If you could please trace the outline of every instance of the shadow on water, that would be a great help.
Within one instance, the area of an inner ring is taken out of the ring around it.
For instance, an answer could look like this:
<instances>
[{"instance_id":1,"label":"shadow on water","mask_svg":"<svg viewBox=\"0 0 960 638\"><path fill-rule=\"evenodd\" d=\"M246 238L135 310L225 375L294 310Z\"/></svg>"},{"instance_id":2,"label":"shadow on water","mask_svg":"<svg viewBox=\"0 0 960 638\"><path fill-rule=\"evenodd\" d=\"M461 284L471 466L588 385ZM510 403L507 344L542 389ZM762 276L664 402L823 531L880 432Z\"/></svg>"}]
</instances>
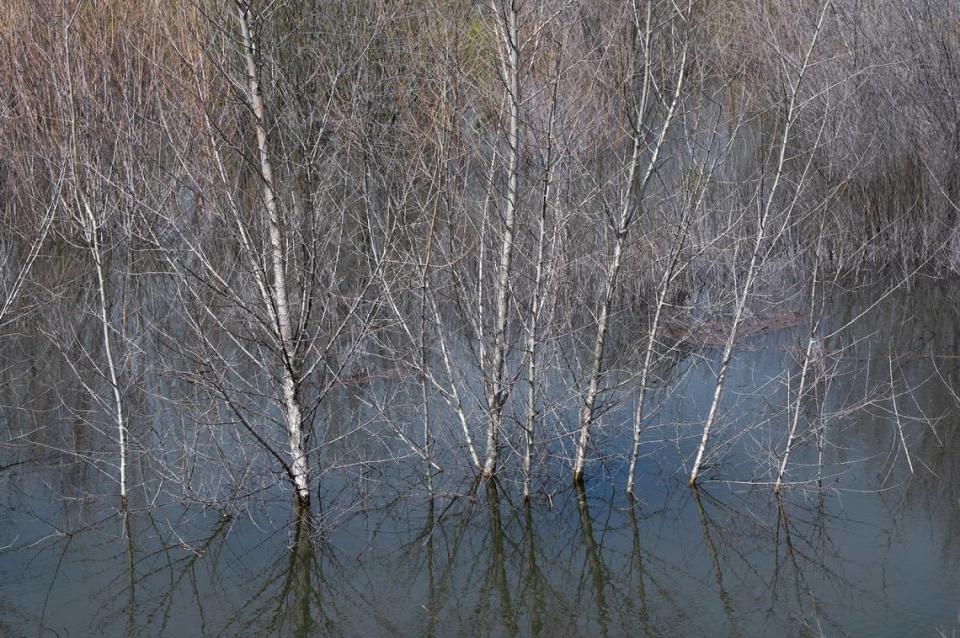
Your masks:
<instances>
[{"instance_id":1,"label":"shadow on water","mask_svg":"<svg viewBox=\"0 0 960 638\"><path fill-rule=\"evenodd\" d=\"M600 634L604 636L609 636L609 623L606 596L606 583L609 578L601 556L601 551L594 536L593 523L589 509L589 504L584 486L580 482L576 482L574 486L578 513L581 538L588 567L589 579L592 585L593 601L597 611L597 622Z\"/></svg>"},{"instance_id":2,"label":"shadow on water","mask_svg":"<svg viewBox=\"0 0 960 638\"><path fill-rule=\"evenodd\" d=\"M326 493L317 494L330 512L290 515L286 494L268 491L273 477L233 450L220 450L233 473L256 477L246 484L257 497L230 510L194 495L194 486L219 486L217 473L197 470L175 498L157 497L174 478L158 472L146 453L134 465L144 488L133 493L127 513L117 513L100 423L76 388L65 386L58 403L39 395L30 400L59 419L65 438L32 433L28 422L11 421L7 429L28 432L0 465L0 635L127 636L705 636L953 635L960 632L960 535L959 378L957 335L926 322L928 294L912 312L900 299L883 319L825 342L827 378L818 379L810 395L796 398L787 379L796 378L796 333L788 331L745 342L730 375L731 399L709 473L714 478L694 493L686 489L680 468L710 380L709 352L690 363L650 401L652 417L646 427L636 501L610 487L623 485L622 459L611 454L597 465L609 470L576 487L538 486L527 501L508 480L463 485L439 475L431 497L392 464L362 468L363 484L380 486L361 495L325 476ZM782 494L774 498L771 479L783 449L786 417L798 405L802 417ZM629 396L610 397L603 417L613 424L631 409ZM32 372L4 386L11 404L30 393ZM598 432L598 448L614 449L626 439L615 425ZM850 320L856 310L835 308L828 331ZM174 467L183 439L173 439L173 453L156 444ZM352 467L348 451L332 447L327 454ZM568 471L562 461L540 468L542 475ZM138 440L150 441L150 428L145 425ZM142 423L155 417L144 403ZM916 466L907 471L905 446ZM53 446L71 452L51 456Z\"/></svg>"},{"instance_id":3,"label":"shadow on water","mask_svg":"<svg viewBox=\"0 0 960 638\"><path fill-rule=\"evenodd\" d=\"M692 494L703 536L703 544L709 555L715 581L717 594L722 605L731 636L741 636L743 633L740 627L732 600L724 584L724 570L721 564L717 549L711 533L711 522L703 506L699 490L693 490Z\"/></svg>"},{"instance_id":4,"label":"shadow on water","mask_svg":"<svg viewBox=\"0 0 960 638\"><path fill-rule=\"evenodd\" d=\"M223 628L223 632L251 635L285 635L300 638L316 635L338 635L326 615L324 600L324 568L316 547L315 529L309 512L297 511L289 532L291 536L287 553L279 553L274 564L267 569L259 587L240 607L240 612L233 621Z\"/></svg>"},{"instance_id":5,"label":"shadow on water","mask_svg":"<svg viewBox=\"0 0 960 638\"><path fill-rule=\"evenodd\" d=\"M845 509L835 500L785 496L775 499L768 490L698 490L661 509L616 500L582 486L554 495L554 506L510 499L510 493L488 481L472 496L444 502L414 500L355 517L338 529L323 533L309 515L270 528L264 520L212 517L189 511L130 512L120 520L110 517L67 534L3 551L5 601L0 607L0 625L8 635L33 635L41 627L51 635L466 636L861 635L908 636L915 627L955 629L956 554L951 543L919 553L914 536L931 537L923 518L902 513L885 528L868 508ZM880 497L870 497L880 512Z\"/></svg>"}]
</instances>

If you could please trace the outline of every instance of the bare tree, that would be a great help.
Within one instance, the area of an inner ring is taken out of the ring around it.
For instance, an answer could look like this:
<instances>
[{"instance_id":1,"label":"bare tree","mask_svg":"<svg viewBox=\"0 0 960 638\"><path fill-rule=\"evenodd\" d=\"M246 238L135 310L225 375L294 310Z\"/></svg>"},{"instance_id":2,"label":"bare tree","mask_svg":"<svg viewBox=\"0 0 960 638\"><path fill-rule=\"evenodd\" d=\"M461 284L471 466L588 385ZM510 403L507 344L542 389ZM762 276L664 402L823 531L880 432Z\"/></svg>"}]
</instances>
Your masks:
<instances>
[{"instance_id":1,"label":"bare tree","mask_svg":"<svg viewBox=\"0 0 960 638\"><path fill-rule=\"evenodd\" d=\"M511 288L510 284L515 238L519 181L520 110L521 104L520 85L520 47L518 17L518 0L491 0L491 9L495 17L502 78L505 88L509 111L507 143L507 186L502 217L503 221L502 234L494 294L495 298L495 309L492 358L489 369L489 378L485 380L488 416L485 457L483 475L490 478L496 471L499 453L503 406L510 390L506 375L507 325L510 308Z\"/></svg>"},{"instance_id":2,"label":"bare tree","mask_svg":"<svg viewBox=\"0 0 960 638\"><path fill-rule=\"evenodd\" d=\"M274 190L273 168L266 126L266 116L257 59L257 46L252 28L253 16L249 2L238 0L237 5L248 85L248 97L254 120L260 164L260 177L262 181L262 199L266 210L269 239L268 257L272 278L269 283L259 282L264 303L272 317L276 334L276 345L281 358L282 405L289 443L291 477L296 487L298 502L302 505L310 505L309 474L303 428L303 415L299 394L299 376L303 370L296 359L290 302L287 291L286 247L281 231L281 221Z\"/></svg>"},{"instance_id":3,"label":"bare tree","mask_svg":"<svg viewBox=\"0 0 960 638\"><path fill-rule=\"evenodd\" d=\"M757 204L758 208L757 223L749 260L741 288L737 292L734 314L721 356L714 393L688 482L692 487L696 485L711 430L715 422L723 393L725 380L737 339L741 322L758 273L765 240L769 239L768 230L781 182L783 178L791 132L797 120L797 112L802 106L799 92L803 80L811 65L811 59L831 1L826 0L820 9L814 30L796 72L796 78L789 80L788 101L784 115L782 131L778 144L777 160L773 168L773 176L764 198L758 190ZM764 188L762 179L759 188ZM781 228L787 224L785 220Z\"/></svg>"},{"instance_id":4,"label":"bare tree","mask_svg":"<svg viewBox=\"0 0 960 638\"><path fill-rule=\"evenodd\" d=\"M614 221L614 243L606 267L606 273L599 304L599 311L587 386L579 418L579 437L577 442L573 467L574 482L582 482L590 431L595 415L595 407L604 370L606 339L625 248L630 230L642 211L644 194L658 166L684 87L689 39L687 34L678 35L681 42L672 80L673 92L670 96L653 95L656 90L652 73L653 38L655 29L652 3L648 3L644 17L635 12L634 18L637 35L636 54L644 60L641 93L630 117L632 148L619 206L619 213ZM643 131L650 129L649 100L659 99L665 111L655 137L648 141ZM682 32L692 7L689 2L684 11L679 10L670 22L679 22L680 26L670 27ZM658 32L655 37L663 36Z\"/></svg>"}]
</instances>

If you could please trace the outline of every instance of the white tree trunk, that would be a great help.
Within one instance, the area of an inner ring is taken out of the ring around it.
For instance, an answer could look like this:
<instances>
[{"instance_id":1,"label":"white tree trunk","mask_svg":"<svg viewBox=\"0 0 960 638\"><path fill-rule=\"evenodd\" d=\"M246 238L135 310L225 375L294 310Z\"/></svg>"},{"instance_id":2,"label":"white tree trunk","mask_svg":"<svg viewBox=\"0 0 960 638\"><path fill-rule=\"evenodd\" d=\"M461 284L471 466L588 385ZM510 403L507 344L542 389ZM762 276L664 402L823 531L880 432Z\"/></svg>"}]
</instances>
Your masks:
<instances>
[{"instance_id":1,"label":"white tree trunk","mask_svg":"<svg viewBox=\"0 0 960 638\"><path fill-rule=\"evenodd\" d=\"M751 257L742 290L738 295L735 313L731 327L725 343L713 397L688 482L692 488L696 485L711 430L715 422L723 392L726 377L743 314L757 274L761 250L766 234L766 228L782 176L785 163L787 145L792 127L796 117L798 91L805 73L809 66L810 59L819 35L830 1L828 0L823 6L811 40L799 70L798 78L792 87L781 140L775 175L759 218Z\"/></svg>"},{"instance_id":2,"label":"white tree trunk","mask_svg":"<svg viewBox=\"0 0 960 638\"><path fill-rule=\"evenodd\" d=\"M550 117L547 134L547 145L540 215L538 222L537 248L533 292L527 336L528 378L527 410L525 428L525 444L523 460L523 498L530 499L530 483L537 416L538 369L537 365L540 319L546 296L545 284L547 263L547 221L550 208L551 189L553 185L554 139L562 56L557 55Z\"/></svg>"},{"instance_id":3,"label":"white tree trunk","mask_svg":"<svg viewBox=\"0 0 960 638\"><path fill-rule=\"evenodd\" d=\"M274 182L265 117L265 110L256 58L257 46L251 27L252 18L249 3L240 0L237 4L246 65L250 105L254 114L262 184L262 194L268 217L269 244L268 253L272 274L270 291L271 313L275 322L276 340L281 357L282 410L287 432L290 452L290 469L299 504L309 504L309 469L304 439L296 362L296 347L293 336L290 305L286 286L285 251L280 218L274 188Z\"/></svg>"},{"instance_id":4,"label":"white tree trunk","mask_svg":"<svg viewBox=\"0 0 960 638\"><path fill-rule=\"evenodd\" d=\"M779 495L781 488L789 457L796 435L801 409L801 400L804 396L812 368L815 375L818 367L814 364L822 364L821 353L817 341L816 334L819 324L819 318L816 314L817 292L817 274L820 263L820 253L822 238L822 233L817 241L810 292L810 312L809 316L810 328L804 353L800 380L795 407L790 423L787 440L774 488L774 493ZM789 404L789 381L788 383L788 406Z\"/></svg>"},{"instance_id":5,"label":"white tree trunk","mask_svg":"<svg viewBox=\"0 0 960 638\"><path fill-rule=\"evenodd\" d=\"M121 503L125 510L127 502L127 431L116 365L112 348L110 315L106 297L106 284L103 267L103 259L99 239L99 228L95 217L88 204L84 203L87 220L89 227L90 249L94 260L97 277L99 310L103 344L110 384L114 402L115 418L118 434L119 458L119 482Z\"/></svg>"},{"instance_id":6,"label":"white tree trunk","mask_svg":"<svg viewBox=\"0 0 960 638\"><path fill-rule=\"evenodd\" d=\"M626 231L621 222L621 226L618 230L613 253L608 269L594 347L589 385L581 411L579 425L580 433L576 448L573 476L576 483L582 482L590 427L593 420L596 400L602 376L607 328L621 262Z\"/></svg>"},{"instance_id":7,"label":"white tree trunk","mask_svg":"<svg viewBox=\"0 0 960 638\"><path fill-rule=\"evenodd\" d=\"M641 437L643 414L649 373L652 363L659 328L660 320L673 270L673 260L670 268L665 272L660 288L652 322L648 332L648 337L642 366L633 426L633 446L630 458L626 491L628 495L633 495L634 477L638 460Z\"/></svg>"},{"instance_id":8,"label":"white tree trunk","mask_svg":"<svg viewBox=\"0 0 960 638\"><path fill-rule=\"evenodd\" d=\"M502 409L507 397L508 391L505 375L506 331L509 312L511 268L514 242L519 172L518 168L520 111L519 50L518 19L515 3L511 0L506 17L507 27L503 45L506 50L505 79L508 83L510 108L508 144L508 183L504 214L503 234L495 289L496 299L493 358L489 374L486 396L488 419L486 441L486 455L483 471L484 476L489 477L495 474L498 461L500 432L502 424Z\"/></svg>"},{"instance_id":9,"label":"white tree trunk","mask_svg":"<svg viewBox=\"0 0 960 638\"><path fill-rule=\"evenodd\" d=\"M612 304L616 289L626 238L636 218L636 213L647 185L654 172L671 124L684 82L686 59L688 46L685 42L678 66L677 79L673 96L653 147L643 176L637 185L635 181L644 147L640 134L635 134L627 179L627 186L622 202L616 230L614 249L609 262L595 340L588 388L581 411L579 423L580 435L576 446L573 473L574 483L582 482L590 430L594 417L595 405L603 373L606 336ZM644 42L647 52L643 97L636 112L638 125L642 121L650 78L649 57L651 19L650 8L648 4L646 38Z\"/></svg>"}]
</instances>

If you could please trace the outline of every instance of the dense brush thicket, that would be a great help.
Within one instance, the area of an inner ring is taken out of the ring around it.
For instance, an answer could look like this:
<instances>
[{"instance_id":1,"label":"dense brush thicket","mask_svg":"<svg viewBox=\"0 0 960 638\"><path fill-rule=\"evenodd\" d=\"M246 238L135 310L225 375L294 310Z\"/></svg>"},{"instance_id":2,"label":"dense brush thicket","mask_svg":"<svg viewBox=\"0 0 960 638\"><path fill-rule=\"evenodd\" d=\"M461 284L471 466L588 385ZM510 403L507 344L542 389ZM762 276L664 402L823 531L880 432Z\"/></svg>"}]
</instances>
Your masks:
<instances>
[{"instance_id":1,"label":"dense brush thicket","mask_svg":"<svg viewBox=\"0 0 960 638\"><path fill-rule=\"evenodd\" d=\"M682 0L364 0L281 2L232 1L6 0L0 4L0 252L4 293L0 324L8 334L35 331L79 378L96 377L85 390L116 425L118 443L190 453L217 448L222 463L239 470L251 460L222 450L221 433L164 430L138 437L129 421L161 392L150 377L183 380L181 421L232 423L238 436L296 483L298 454L320 469L370 453L364 444L329 452L369 426L338 423L320 408L345 384L401 367L421 385L411 403L443 402L461 455L478 470L496 471L500 424L528 462L545 409L540 368L550 356L582 400L577 449L583 451L611 365L626 357L638 362L640 388L652 381L659 356L681 341L731 348L746 320L773 308L807 313L801 300L818 297L817 278L882 273L892 284L920 271L944 277L960 268L960 4L935 0ZM421 423L373 432L432 467L432 417L424 409Z\"/></svg>"}]
</instances>

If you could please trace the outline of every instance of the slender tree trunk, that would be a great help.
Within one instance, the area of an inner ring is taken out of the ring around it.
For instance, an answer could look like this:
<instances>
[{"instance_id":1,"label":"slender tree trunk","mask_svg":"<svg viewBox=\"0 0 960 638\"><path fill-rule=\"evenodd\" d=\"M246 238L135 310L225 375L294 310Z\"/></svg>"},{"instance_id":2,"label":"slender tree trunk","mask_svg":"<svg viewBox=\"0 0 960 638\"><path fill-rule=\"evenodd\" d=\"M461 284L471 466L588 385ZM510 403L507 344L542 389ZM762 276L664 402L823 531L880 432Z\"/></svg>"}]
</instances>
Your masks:
<instances>
[{"instance_id":1,"label":"slender tree trunk","mask_svg":"<svg viewBox=\"0 0 960 638\"><path fill-rule=\"evenodd\" d=\"M508 186L504 214L503 233L495 291L496 297L496 308L493 357L486 395L488 418L485 460L482 475L489 477L495 475L499 453L499 442L502 423L502 409L509 392L505 377L506 333L509 312L511 268L514 244L519 172L518 167L520 111L519 51L518 18L515 0L508 0L510 5L506 15L507 25L504 46L506 50L505 78L509 87L509 125Z\"/></svg>"},{"instance_id":2,"label":"slender tree trunk","mask_svg":"<svg viewBox=\"0 0 960 638\"><path fill-rule=\"evenodd\" d=\"M423 440L423 453L428 493L432 500L433 494L433 471L430 454L431 436L427 368L429 361L426 334L428 297L430 288L429 277L430 262L432 254L432 243L435 224L437 217L439 198L439 193L434 205L430 228L426 241L424 258L421 267L419 340L420 344L420 376L422 412Z\"/></svg>"},{"instance_id":3,"label":"slender tree trunk","mask_svg":"<svg viewBox=\"0 0 960 638\"><path fill-rule=\"evenodd\" d=\"M250 104L254 115L262 185L262 195L267 213L269 239L268 256L272 272L272 284L270 288L271 309L275 325L278 349L282 358L281 370L282 408L288 438L291 461L290 466L299 504L309 505L309 469L302 424L302 412L299 395L298 373L289 299L286 285L285 250L280 217L274 190L274 182L265 117L265 109L256 57L257 53L256 37L252 30L252 17L249 2L238 0L237 4L246 66Z\"/></svg>"},{"instance_id":4,"label":"slender tree trunk","mask_svg":"<svg viewBox=\"0 0 960 638\"><path fill-rule=\"evenodd\" d=\"M445 336L443 323L438 309L433 303L432 312L437 332L441 356L445 374L449 385L449 390L443 394L447 404L456 412L464 437L471 463L476 470L482 471L483 467L476 449L470 430L469 423L464 405L458 389ZM434 382L435 387L440 387L438 383Z\"/></svg>"},{"instance_id":5,"label":"slender tree trunk","mask_svg":"<svg viewBox=\"0 0 960 638\"><path fill-rule=\"evenodd\" d=\"M594 347L589 385L581 411L579 425L580 434L576 449L574 467L574 481L578 483L582 482L590 427L594 417L595 404L602 378L607 328L621 262L626 229L622 220L617 232L613 254L608 269Z\"/></svg>"},{"instance_id":6,"label":"slender tree trunk","mask_svg":"<svg viewBox=\"0 0 960 638\"><path fill-rule=\"evenodd\" d=\"M633 448L631 452L626 489L628 496L633 497L636 469L638 461L647 390L664 308L668 305L666 299L672 282L682 269L689 265L690 260L681 265L681 256L685 248L693 212L699 209L703 202L707 190L706 186L709 182L718 163L724 153L720 153L711 163L708 158L699 173L701 178L694 191L696 196L691 196L689 207L685 207L678 226L668 266L663 275L659 286L654 315L648 333L641 372L633 426ZM730 144L735 138L734 131L731 131ZM708 148L713 148L711 143Z\"/></svg>"},{"instance_id":7,"label":"slender tree trunk","mask_svg":"<svg viewBox=\"0 0 960 638\"><path fill-rule=\"evenodd\" d=\"M713 396L692 470L688 481L690 486L695 486L710 432L715 421L723 391L726 376L746 303L747 297L752 287L761 246L764 236L764 226L766 222L765 214L760 223L755 239L754 246L748 271L743 287L743 292L738 295L737 303L732 325L725 343Z\"/></svg>"},{"instance_id":8,"label":"slender tree trunk","mask_svg":"<svg viewBox=\"0 0 960 638\"><path fill-rule=\"evenodd\" d=\"M801 408L801 400L805 394L813 358L819 354L814 351L817 344L816 334L819 323L819 317L815 318L815 306L817 302L817 274L819 267L822 233L818 238L816 249L810 293L810 328L804 353L801 374L795 407L790 424L787 440L774 488L774 493L779 495L798 425ZM788 388L788 402L789 400L789 386Z\"/></svg>"},{"instance_id":9,"label":"slender tree trunk","mask_svg":"<svg viewBox=\"0 0 960 638\"><path fill-rule=\"evenodd\" d=\"M562 56L558 53L556 62L550 118L547 134L547 145L540 215L538 222L537 251L529 325L527 335L528 379L527 410L525 428L525 444L523 462L523 498L530 499L530 478L535 440L534 436L537 416L538 366L539 324L546 294L545 288L546 268L547 219L550 209L551 190L553 185L554 137Z\"/></svg>"},{"instance_id":10,"label":"slender tree trunk","mask_svg":"<svg viewBox=\"0 0 960 638\"><path fill-rule=\"evenodd\" d=\"M98 309L104 353L114 406L114 416L117 428L119 453L119 484L122 510L127 510L127 430L110 332L112 328L106 292L106 281L103 264L103 255L100 243L100 224L88 201L80 176L81 156L77 127L78 109L75 101L73 68L71 59L70 24L65 22L63 36L66 55L66 76L70 113L70 145L75 203L83 231L93 257L97 278ZM36 256L31 254L31 260Z\"/></svg>"},{"instance_id":11,"label":"slender tree trunk","mask_svg":"<svg viewBox=\"0 0 960 638\"><path fill-rule=\"evenodd\" d=\"M84 205L89 226L90 248L94 260L97 277L98 307L102 338L110 385L114 401L115 418L118 434L119 456L119 475L121 506L126 510L127 500L127 430L118 378L117 368L112 347L110 314L106 296L106 283L103 266L103 258L99 240L99 229L94 215L88 205Z\"/></svg>"},{"instance_id":12,"label":"slender tree trunk","mask_svg":"<svg viewBox=\"0 0 960 638\"><path fill-rule=\"evenodd\" d=\"M692 488L696 485L711 430L715 422L723 392L725 380L747 301L758 273L761 249L766 235L766 228L783 173L789 136L796 117L798 92L804 75L809 67L810 58L816 43L828 8L830 4L828 0L823 6L811 40L800 68L796 82L792 85L780 146L775 175L759 218L750 261L742 289L738 295L735 313L728 336L725 343L713 397L688 482Z\"/></svg>"},{"instance_id":13,"label":"slender tree trunk","mask_svg":"<svg viewBox=\"0 0 960 638\"><path fill-rule=\"evenodd\" d=\"M590 429L594 418L596 401L604 370L605 345L610 315L618 281L618 277L627 236L636 218L643 194L655 169L674 115L684 82L688 43L685 43L679 62L675 91L654 145L643 177L636 184L636 179L644 147L640 133L635 133L628 174L627 186L617 222L614 248L608 266L593 352L589 384L580 415L579 426L579 438L576 446L573 473L574 483L582 482ZM636 111L638 129L643 117L650 76L649 61L650 31L652 20L648 4L646 35L644 44L647 54L643 96Z\"/></svg>"},{"instance_id":14,"label":"slender tree trunk","mask_svg":"<svg viewBox=\"0 0 960 638\"><path fill-rule=\"evenodd\" d=\"M648 379L653 359L662 311L665 305L666 298L676 261L676 257L672 257L670 265L664 275L659 290L653 319L649 330L639 384L633 427L633 447L631 452L626 489L627 494L633 496L633 491L636 467L638 460L641 438L642 424ZM679 247L675 255L679 256Z\"/></svg>"},{"instance_id":15,"label":"slender tree trunk","mask_svg":"<svg viewBox=\"0 0 960 638\"><path fill-rule=\"evenodd\" d=\"M538 329L541 289L543 281L544 259L545 226L544 213L541 217L538 235L538 249L531 317L527 341L528 375L527 411L525 427L525 444L523 462L523 497L529 500L530 492L530 478L534 445L534 438L537 415L537 382L538 372L537 363ZM550 190L548 185L544 190Z\"/></svg>"}]
</instances>

